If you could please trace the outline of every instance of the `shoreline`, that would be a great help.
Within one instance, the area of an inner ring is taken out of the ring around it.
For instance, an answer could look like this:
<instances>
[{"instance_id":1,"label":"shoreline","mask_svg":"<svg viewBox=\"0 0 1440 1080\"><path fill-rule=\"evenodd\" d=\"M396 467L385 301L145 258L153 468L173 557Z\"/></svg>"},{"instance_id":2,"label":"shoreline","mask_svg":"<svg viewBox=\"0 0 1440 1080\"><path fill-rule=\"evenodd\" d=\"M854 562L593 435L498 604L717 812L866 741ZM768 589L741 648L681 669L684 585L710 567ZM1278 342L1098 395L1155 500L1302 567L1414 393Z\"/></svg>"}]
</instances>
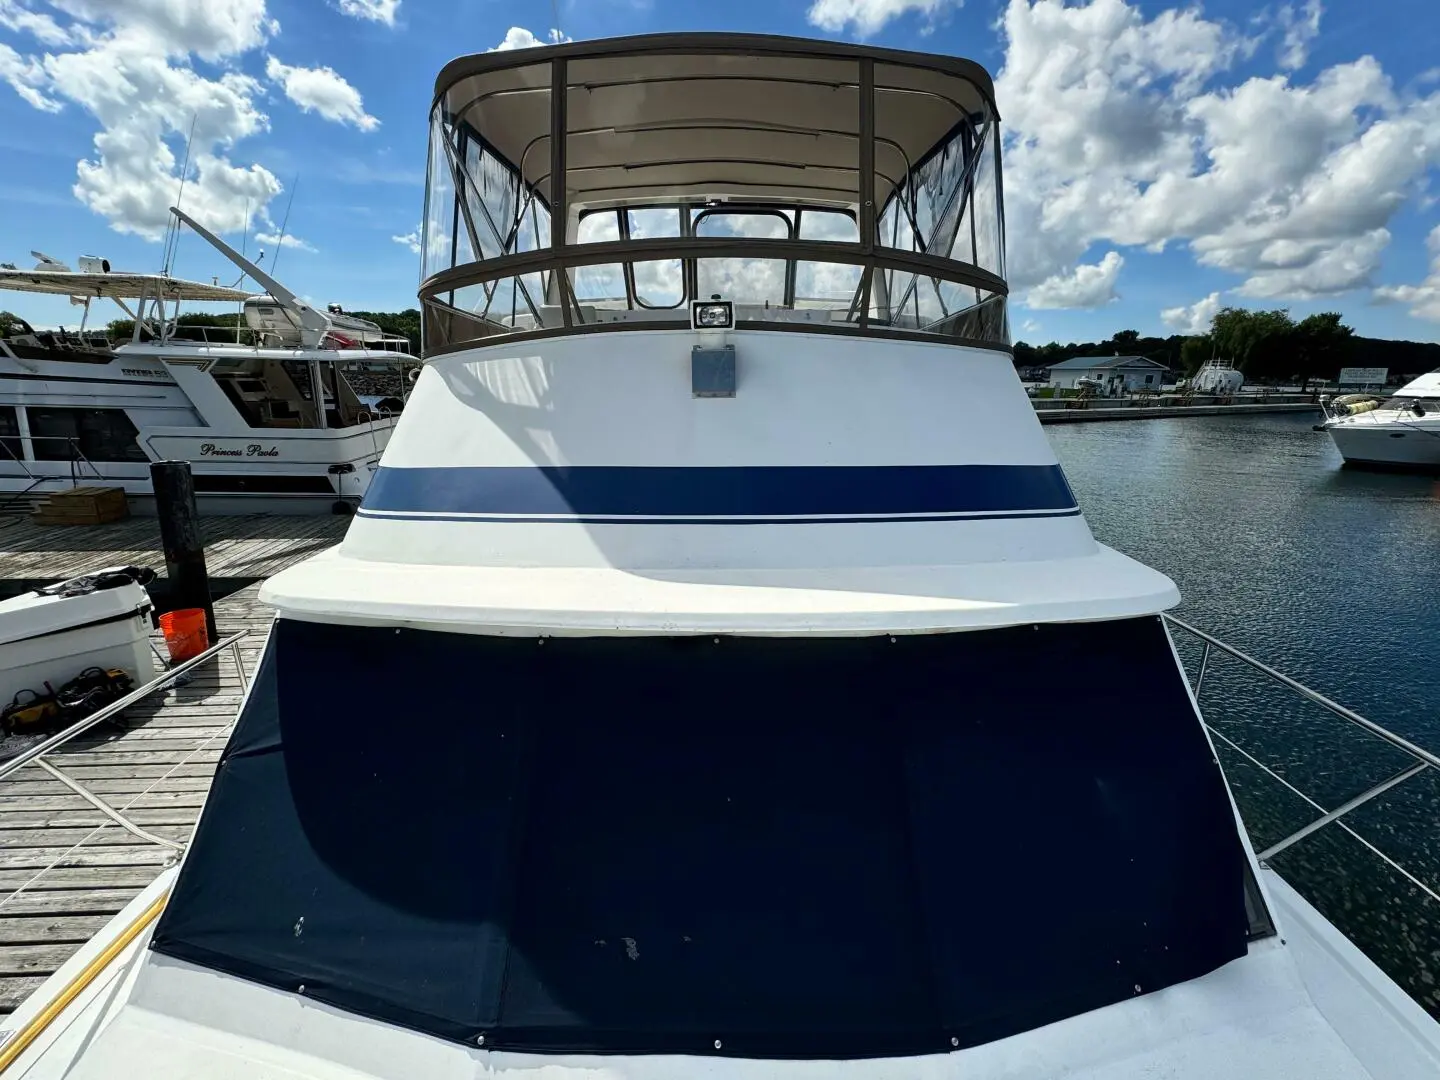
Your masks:
<instances>
[{"instance_id":1,"label":"shoreline","mask_svg":"<svg viewBox=\"0 0 1440 1080\"><path fill-rule=\"evenodd\" d=\"M1032 401L1041 424L1136 420L1198 416L1220 416L1242 414L1257 414L1321 412L1319 404L1313 401L1265 402L1234 404L1161 405L1135 403L1094 405L1092 399L1083 404L1055 405Z\"/></svg>"}]
</instances>

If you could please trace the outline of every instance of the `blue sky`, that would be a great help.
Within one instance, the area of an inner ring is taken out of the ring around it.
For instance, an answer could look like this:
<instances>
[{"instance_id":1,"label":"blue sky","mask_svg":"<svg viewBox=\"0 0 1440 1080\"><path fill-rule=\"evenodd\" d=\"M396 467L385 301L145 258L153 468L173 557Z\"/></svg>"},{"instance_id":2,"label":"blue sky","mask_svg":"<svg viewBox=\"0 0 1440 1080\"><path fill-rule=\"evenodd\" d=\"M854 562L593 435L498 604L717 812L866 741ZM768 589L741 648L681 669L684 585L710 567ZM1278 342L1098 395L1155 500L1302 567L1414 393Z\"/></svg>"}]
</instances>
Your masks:
<instances>
[{"instance_id":1,"label":"blue sky","mask_svg":"<svg viewBox=\"0 0 1440 1080\"><path fill-rule=\"evenodd\" d=\"M1007 134L1006 188L1015 337L1032 341L1095 339L1127 326L1153 333L1198 327L1222 304L1341 311L1362 334L1440 341L1440 65L1440 5L1433 0L1219 0L1190 8L1152 0L736 0L714 6L666 0L444 0L0 0L0 259L29 267L32 247L67 261L93 253L129 270L159 268L164 207L173 199L190 124L197 126L186 206L240 245L247 208L253 225L245 243L275 259L277 230L289 207L289 245L280 251L277 275L303 296L360 310L413 307L420 260L405 240L421 220L427 113L434 76L448 59L560 29L573 39L661 31L713 29L827 37L971 56L993 71ZM181 276L234 278L233 272L192 235L183 240L173 270ZM78 311L61 302L16 294L0 302L40 325L75 322Z\"/></svg>"}]
</instances>

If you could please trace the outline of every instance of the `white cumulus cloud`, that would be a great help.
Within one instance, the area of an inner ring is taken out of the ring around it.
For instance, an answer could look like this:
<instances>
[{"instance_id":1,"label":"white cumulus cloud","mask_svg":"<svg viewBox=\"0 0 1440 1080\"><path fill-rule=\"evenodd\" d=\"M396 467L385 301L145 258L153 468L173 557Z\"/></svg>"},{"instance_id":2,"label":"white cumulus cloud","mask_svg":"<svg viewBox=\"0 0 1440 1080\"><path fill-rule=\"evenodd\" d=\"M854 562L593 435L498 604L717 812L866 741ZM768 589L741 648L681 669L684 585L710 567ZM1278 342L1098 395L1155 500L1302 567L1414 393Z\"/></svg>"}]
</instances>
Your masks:
<instances>
[{"instance_id":1,"label":"white cumulus cloud","mask_svg":"<svg viewBox=\"0 0 1440 1080\"><path fill-rule=\"evenodd\" d=\"M238 144L268 130L263 83L243 73L246 57L266 47L281 29L260 0L0 0L0 27L32 39L45 49L29 56L0 44L0 78L33 107L50 112L74 105L96 120L92 155L77 163L73 196L117 230L159 240L170 222L168 211L181 190L182 155L189 153L182 203L203 225L223 233L240 231L248 221L269 226L268 205L282 185L263 165L234 160ZM366 129L378 122L364 113L357 92L329 69L289 68L307 107L337 111L339 118ZM333 93L336 83L354 94L352 112L343 91ZM200 69L197 60L214 67Z\"/></svg>"},{"instance_id":2,"label":"white cumulus cloud","mask_svg":"<svg viewBox=\"0 0 1440 1080\"><path fill-rule=\"evenodd\" d=\"M1303 67L1308 59L1310 45L1318 35L1323 9L1320 0L1307 0L1299 10L1292 4L1284 4L1277 11L1277 21L1282 33L1282 38L1277 59L1282 68L1293 70Z\"/></svg>"},{"instance_id":3,"label":"white cumulus cloud","mask_svg":"<svg viewBox=\"0 0 1440 1080\"><path fill-rule=\"evenodd\" d=\"M1031 309L1067 309L1100 307L1119 298L1114 288L1125 260L1117 251L1109 251L1098 264L1080 264L1069 272L1054 275L1030 289L1024 304Z\"/></svg>"},{"instance_id":4,"label":"white cumulus cloud","mask_svg":"<svg viewBox=\"0 0 1440 1080\"><path fill-rule=\"evenodd\" d=\"M391 235L391 240L396 243L409 248L412 253L418 255L422 252L421 226L417 225L414 229L404 235Z\"/></svg>"},{"instance_id":5,"label":"white cumulus cloud","mask_svg":"<svg viewBox=\"0 0 1440 1080\"><path fill-rule=\"evenodd\" d=\"M339 0L339 10L343 13L358 18L382 23L388 26L394 26L398 9L400 5L400 0Z\"/></svg>"},{"instance_id":6,"label":"white cumulus cloud","mask_svg":"<svg viewBox=\"0 0 1440 1080\"><path fill-rule=\"evenodd\" d=\"M1270 299L1308 299L1334 295L1368 285L1379 266L1381 255L1392 238L1387 228L1376 228L1355 237L1344 238L1327 245L1312 245L1281 241L1267 245L1258 260L1261 264L1238 290L1246 296Z\"/></svg>"},{"instance_id":7,"label":"white cumulus cloud","mask_svg":"<svg viewBox=\"0 0 1440 1080\"><path fill-rule=\"evenodd\" d=\"M528 29L512 25L508 30L501 43L486 51L507 51L565 42L571 40L558 29L549 29L546 39L538 38Z\"/></svg>"},{"instance_id":8,"label":"white cumulus cloud","mask_svg":"<svg viewBox=\"0 0 1440 1080\"><path fill-rule=\"evenodd\" d=\"M281 186L274 176L260 165L236 166L225 153L237 141L266 130L269 119L256 107L257 83L232 71L211 80L187 66L173 64L147 31L128 31L102 35L89 48L45 55L43 62L50 94L76 103L95 117L101 126L94 138L95 157L79 162L73 193L87 207L107 218L115 229L158 239L169 222L168 207L174 202L180 185L178 153L192 130L191 171L185 183L185 207L207 227L230 232L242 227L248 207L259 214Z\"/></svg>"},{"instance_id":9,"label":"white cumulus cloud","mask_svg":"<svg viewBox=\"0 0 1440 1080\"><path fill-rule=\"evenodd\" d=\"M49 0L51 6L89 24L129 36L144 37L167 56L181 56L192 53L206 61L217 62L261 46L279 31L279 23L267 14L266 0L123 0Z\"/></svg>"},{"instance_id":10,"label":"white cumulus cloud","mask_svg":"<svg viewBox=\"0 0 1440 1080\"><path fill-rule=\"evenodd\" d=\"M43 92L48 80L42 62L32 57L23 57L12 48L0 42L0 78L10 85L21 98L35 108L48 112L58 112L64 107L61 103Z\"/></svg>"},{"instance_id":11,"label":"white cumulus cloud","mask_svg":"<svg viewBox=\"0 0 1440 1080\"><path fill-rule=\"evenodd\" d=\"M1125 0L1065 4L1057 0L1009 0L1001 23L1007 51L996 89L1008 132L1006 190L1012 287L1025 288L1065 275L1092 244L1155 250L1186 244L1200 263L1236 275L1242 294L1268 298L1313 298L1368 287L1390 237L1389 222L1440 160L1440 92L1399 94L1377 60L1366 56L1322 70L1308 83L1283 74L1228 78L1233 62L1252 54L1256 42L1225 22L1205 18L1199 8L1163 11L1151 17ZM1294 19L1308 27L1320 10L1308 4Z\"/></svg>"},{"instance_id":12,"label":"white cumulus cloud","mask_svg":"<svg viewBox=\"0 0 1440 1080\"><path fill-rule=\"evenodd\" d=\"M1375 290L1374 297L1378 303L1401 303L1409 306L1410 314L1418 318L1440 322L1440 226L1436 226L1427 237L1427 245L1432 256L1429 275L1418 285L1381 286Z\"/></svg>"},{"instance_id":13,"label":"white cumulus cloud","mask_svg":"<svg viewBox=\"0 0 1440 1080\"><path fill-rule=\"evenodd\" d=\"M33 10L19 0L0 0L0 27L32 36L44 45L55 46L71 44L75 36L69 28L62 27L51 15Z\"/></svg>"},{"instance_id":14,"label":"white cumulus cloud","mask_svg":"<svg viewBox=\"0 0 1440 1080\"><path fill-rule=\"evenodd\" d=\"M313 111L328 120L351 124L363 131L372 131L379 126L379 121L364 111L362 96L350 83L328 66L310 68L286 65L270 55L266 64L266 76L281 86L286 96L304 111Z\"/></svg>"},{"instance_id":15,"label":"white cumulus cloud","mask_svg":"<svg viewBox=\"0 0 1440 1080\"><path fill-rule=\"evenodd\" d=\"M1190 335L1201 335L1209 332L1213 319L1221 307L1219 291L1212 293L1191 305L1175 307L1161 310L1161 318L1164 323L1179 333Z\"/></svg>"},{"instance_id":16,"label":"white cumulus cloud","mask_svg":"<svg viewBox=\"0 0 1440 1080\"><path fill-rule=\"evenodd\" d=\"M279 247L289 249L294 249L312 253L316 252L316 248L305 240L289 234L281 235L277 233L265 232L258 232L255 237L256 242L267 247Z\"/></svg>"},{"instance_id":17,"label":"white cumulus cloud","mask_svg":"<svg viewBox=\"0 0 1440 1080\"><path fill-rule=\"evenodd\" d=\"M925 31L932 27L937 17L946 9L960 7L964 0L814 0L807 12L807 19L812 25L833 33L849 31L860 37L867 37L877 33L893 20L908 13L916 13L923 16Z\"/></svg>"}]
</instances>

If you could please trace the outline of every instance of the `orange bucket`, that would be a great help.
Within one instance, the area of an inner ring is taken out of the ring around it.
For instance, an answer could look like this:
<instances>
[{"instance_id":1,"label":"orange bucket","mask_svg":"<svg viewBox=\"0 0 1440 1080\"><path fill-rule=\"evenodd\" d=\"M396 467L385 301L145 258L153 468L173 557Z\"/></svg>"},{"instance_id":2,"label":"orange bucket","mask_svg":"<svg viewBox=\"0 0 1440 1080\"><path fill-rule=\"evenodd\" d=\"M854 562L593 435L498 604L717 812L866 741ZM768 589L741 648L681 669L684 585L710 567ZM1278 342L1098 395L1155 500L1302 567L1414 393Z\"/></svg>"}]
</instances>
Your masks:
<instances>
[{"instance_id":1,"label":"orange bucket","mask_svg":"<svg viewBox=\"0 0 1440 1080\"><path fill-rule=\"evenodd\" d=\"M161 615L158 619L172 663L178 663L187 660L205 651L209 645L205 611L201 609L180 609Z\"/></svg>"}]
</instances>

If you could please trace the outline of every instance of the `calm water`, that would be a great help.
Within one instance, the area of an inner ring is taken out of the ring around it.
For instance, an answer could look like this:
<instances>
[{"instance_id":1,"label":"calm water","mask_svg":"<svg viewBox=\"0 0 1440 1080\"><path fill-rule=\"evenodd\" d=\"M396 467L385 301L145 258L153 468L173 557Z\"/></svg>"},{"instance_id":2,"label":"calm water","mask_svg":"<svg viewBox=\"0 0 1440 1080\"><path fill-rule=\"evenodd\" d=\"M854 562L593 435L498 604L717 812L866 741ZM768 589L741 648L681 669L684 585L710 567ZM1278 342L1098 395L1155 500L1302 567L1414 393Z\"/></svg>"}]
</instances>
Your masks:
<instances>
[{"instance_id":1,"label":"calm water","mask_svg":"<svg viewBox=\"0 0 1440 1080\"><path fill-rule=\"evenodd\" d=\"M1440 752L1440 485L1432 479L1341 470L1338 452L1308 414L1057 425L1046 429L1097 538L1169 574L1182 590L1180 616L1433 751ZM1275 866L1434 1012L1440 1016L1440 907L1351 836L1331 826L1277 857ZM1211 724L1328 808L1405 766L1409 759L1230 660L1212 661L1201 702ZM1440 888L1440 778L1425 773L1352 815L1355 830L1430 886ZM1275 841L1318 814L1223 746L1220 753L1258 848ZM1192 672L1199 652L1176 636Z\"/></svg>"}]
</instances>

